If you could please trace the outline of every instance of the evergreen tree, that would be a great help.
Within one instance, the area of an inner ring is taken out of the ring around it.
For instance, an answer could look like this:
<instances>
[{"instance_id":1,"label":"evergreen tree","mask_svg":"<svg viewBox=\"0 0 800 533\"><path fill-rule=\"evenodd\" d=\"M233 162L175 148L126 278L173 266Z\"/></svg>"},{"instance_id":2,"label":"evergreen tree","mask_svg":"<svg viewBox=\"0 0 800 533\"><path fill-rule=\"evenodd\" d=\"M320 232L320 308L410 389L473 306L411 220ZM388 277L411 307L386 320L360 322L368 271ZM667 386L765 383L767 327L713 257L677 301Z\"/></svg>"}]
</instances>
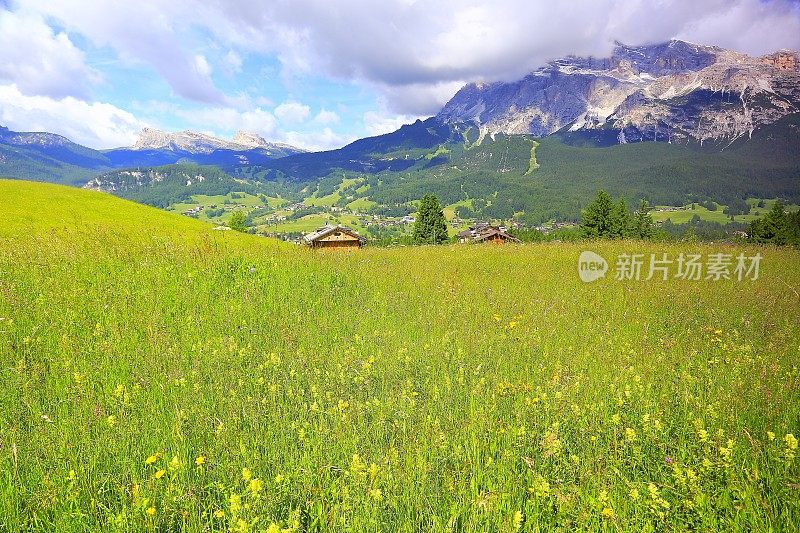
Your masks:
<instances>
[{"instance_id":1,"label":"evergreen tree","mask_svg":"<svg viewBox=\"0 0 800 533\"><path fill-rule=\"evenodd\" d=\"M417 213L413 233L413 239L416 244L440 244L445 242L449 239L447 227L444 215L438 198L434 195L426 195L422 198Z\"/></svg>"},{"instance_id":2,"label":"evergreen tree","mask_svg":"<svg viewBox=\"0 0 800 533\"><path fill-rule=\"evenodd\" d=\"M621 197L616 205L614 205L610 212L609 237L622 239L630 236L631 228L631 216L626 203L624 197Z\"/></svg>"},{"instance_id":3,"label":"evergreen tree","mask_svg":"<svg viewBox=\"0 0 800 533\"><path fill-rule=\"evenodd\" d=\"M776 201L771 210L763 217L752 222L750 226L750 240L755 243L783 245L787 244L791 239L789 221L782 202Z\"/></svg>"},{"instance_id":4,"label":"evergreen tree","mask_svg":"<svg viewBox=\"0 0 800 533\"><path fill-rule=\"evenodd\" d=\"M649 212L649 205L647 201L642 199L639 208L634 214L632 222L632 236L641 239L649 239L653 237L654 233L654 224L651 216Z\"/></svg>"},{"instance_id":5,"label":"evergreen tree","mask_svg":"<svg viewBox=\"0 0 800 533\"><path fill-rule=\"evenodd\" d=\"M611 215L614 205L611 196L603 190L599 190L595 199L582 211L582 219L580 227L583 236L589 238L599 238L610 236Z\"/></svg>"},{"instance_id":6,"label":"evergreen tree","mask_svg":"<svg viewBox=\"0 0 800 533\"><path fill-rule=\"evenodd\" d=\"M246 222L246 216L244 212L240 210L233 213L227 225L233 230L241 232L246 233L248 230Z\"/></svg>"}]
</instances>

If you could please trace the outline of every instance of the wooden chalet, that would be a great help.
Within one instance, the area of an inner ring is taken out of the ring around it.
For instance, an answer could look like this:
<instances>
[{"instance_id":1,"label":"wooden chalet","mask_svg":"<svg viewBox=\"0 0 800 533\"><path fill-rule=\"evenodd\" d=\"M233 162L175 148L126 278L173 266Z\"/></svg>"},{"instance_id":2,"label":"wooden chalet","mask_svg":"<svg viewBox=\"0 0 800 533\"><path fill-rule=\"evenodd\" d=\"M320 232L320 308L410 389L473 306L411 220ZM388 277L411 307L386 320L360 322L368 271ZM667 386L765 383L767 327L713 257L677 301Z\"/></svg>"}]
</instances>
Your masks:
<instances>
[{"instance_id":1,"label":"wooden chalet","mask_svg":"<svg viewBox=\"0 0 800 533\"><path fill-rule=\"evenodd\" d=\"M489 242L498 244L511 243L520 243L521 241L507 232L507 228L503 227L494 226L487 224L480 224L458 233L457 238L460 243L481 242Z\"/></svg>"},{"instance_id":2,"label":"wooden chalet","mask_svg":"<svg viewBox=\"0 0 800 533\"><path fill-rule=\"evenodd\" d=\"M303 242L307 245L313 248L359 248L365 244L365 239L352 229L342 226L326 225L303 237Z\"/></svg>"}]
</instances>

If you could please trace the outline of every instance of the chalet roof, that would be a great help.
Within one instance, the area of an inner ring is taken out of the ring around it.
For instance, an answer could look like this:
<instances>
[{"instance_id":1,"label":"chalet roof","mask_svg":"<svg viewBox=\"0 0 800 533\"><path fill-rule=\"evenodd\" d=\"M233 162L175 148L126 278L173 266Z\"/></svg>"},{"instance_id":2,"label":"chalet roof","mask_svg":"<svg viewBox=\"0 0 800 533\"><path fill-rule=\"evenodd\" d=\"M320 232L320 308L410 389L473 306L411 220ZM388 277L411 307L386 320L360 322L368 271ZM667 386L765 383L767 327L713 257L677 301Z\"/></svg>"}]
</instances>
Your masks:
<instances>
[{"instance_id":1,"label":"chalet roof","mask_svg":"<svg viewBox=\"0 0 800 533\"><path fill-rule=\"evenodd\" d=\"M325 237L337 231L353 236L363 242L365 239L352 229L344 226L332 225L329 224L317 229L313 232L308 234L303 237L303 242L310 243Z\"/></svg>"},{"instance_id":2,"label":"chalet roof","mask_svg":"<svg viewBox=\"0 0 800 533\"><path fill-rule=\"evenodd\" d=\"M520 240L508 233L504 227L498 227L483 223L482 223L461 232L456 235L460 238L467 239L478 242L497 236L512 242L521 242Z\"/></svg>"}]
</instances>

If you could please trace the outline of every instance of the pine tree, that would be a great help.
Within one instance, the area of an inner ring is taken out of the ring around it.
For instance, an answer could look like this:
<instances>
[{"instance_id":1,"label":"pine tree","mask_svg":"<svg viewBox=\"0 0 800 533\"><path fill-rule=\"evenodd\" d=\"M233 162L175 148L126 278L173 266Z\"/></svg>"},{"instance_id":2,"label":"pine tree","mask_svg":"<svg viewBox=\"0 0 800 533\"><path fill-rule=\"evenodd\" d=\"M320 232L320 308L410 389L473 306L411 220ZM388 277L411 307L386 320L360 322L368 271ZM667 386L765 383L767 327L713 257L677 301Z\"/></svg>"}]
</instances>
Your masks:
<instances>
[{"instance_id":1,"label":"pine tree","mask_svg":"<svg viewBox=\"0 0 800 533\"><path fill-rule=\"evenodd\" d=\"M614 205L610 213L609 234L610 238L615 238L622 239L630 236L631 224L631 216L625 200L622 196L616 205Z\"/></svg>"},{"instance_id":2,"label":"pine tree","mask_svg":"<svg viewBox=\"0 0 800 533\"><path fill-rule=\"evenodd\" d=\"M654 231L654 226L652 218L649 212L649 205L646 200L642 199L639 208L634 214L632 224L632 236L641 239L649 239L653 237Z\"/></svg>"},{"instance_id":3,"label":"pine tree","mask_svg":"<svg viewBox=\"0 0 800 533\"><path fill-rule=\"evenodd\" d=\"M752 222L750 226L750 238L752 242L766 244L772 244L783 245L788 243L790 239L790 235L789 220L783 206L782 202L776 201L771 210L763 217Z\"/></svg>"},{"instance_id":4,"label":"pine tree","mask_svg":"<svg viewBox=\"0 0 800 533\"><path fill-rule=\"evenodd\" d=\"M441 244L449 240L446 221L438 198L434 195L425 195L421 201L416 215L416 219L413 232L413 239L416 244Z\"/></svg>"},{"instance_id":5,"label":"pine tree","mask_svg":"<svg viewBox=\"0 0 800 533\"><path fill-rule=\"evenodd\" d=\"M599 190L597 196L594 201L589 204L582 212L582 221L580 226L583 237L594 238L600 238L610 236L611 213L614 206L611 196L603 190Z\"/></svg>"}]
</instances>

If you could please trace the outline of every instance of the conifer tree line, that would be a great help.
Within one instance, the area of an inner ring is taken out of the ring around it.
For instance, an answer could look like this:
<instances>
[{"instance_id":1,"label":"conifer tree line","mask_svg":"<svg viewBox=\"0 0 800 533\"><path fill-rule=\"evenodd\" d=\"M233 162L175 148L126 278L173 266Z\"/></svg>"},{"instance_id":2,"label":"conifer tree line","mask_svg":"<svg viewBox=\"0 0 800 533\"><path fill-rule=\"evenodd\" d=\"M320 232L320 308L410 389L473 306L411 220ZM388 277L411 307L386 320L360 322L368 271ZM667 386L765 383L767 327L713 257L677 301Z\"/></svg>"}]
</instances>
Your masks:
<instances>
[{"instance_id":1,"label":"conifer tree line","mask_svg":"<svg viewBox=\"0 0 800 533\"><path fill-rule=\"evenodd\" d=\"M621 197L616 203L606 191L600 190L595 198L582 212L582 220L580 226L582 235L586 238L599 238L622 239L626 238L649 239L653 237L655 230L648 203L645 199L641 200L639 207L632 215L629 210L626 201Z\"/></svg>"},{"instance_id":2,"label":"conifer tree line","mask_svg":"<svg viewBox=\"0 0 800 533\"><path fill-rule=\"evenodd\" d=\"M753 243L762 244L789 245L800 246L800 211L796 211L791 213L786 212L784 205L781 201L776 201L771 210L764 216L753 221L750 225L748 233L748 240Z\"/></svg>"},{"instance_id":3,"label":"conifer tree line","mask_svg":"<svg viewBox=\"0 0 800 533\"><path fill-rule=\"evenodd\" d=\"M595 198L582 212L582 220L580 226L581 234L584 238L635 239L650 239L656 237L656 228L649 212L650 208L646 200L642 200L637 210L631 214L623 197L615 202L606 191L600 190ZM759 244L792 245L800 247L800 211L787 212L783 203L778 199L767 214L750 223L747 233L748 242Z\"/></svg>"}]
</instances>

